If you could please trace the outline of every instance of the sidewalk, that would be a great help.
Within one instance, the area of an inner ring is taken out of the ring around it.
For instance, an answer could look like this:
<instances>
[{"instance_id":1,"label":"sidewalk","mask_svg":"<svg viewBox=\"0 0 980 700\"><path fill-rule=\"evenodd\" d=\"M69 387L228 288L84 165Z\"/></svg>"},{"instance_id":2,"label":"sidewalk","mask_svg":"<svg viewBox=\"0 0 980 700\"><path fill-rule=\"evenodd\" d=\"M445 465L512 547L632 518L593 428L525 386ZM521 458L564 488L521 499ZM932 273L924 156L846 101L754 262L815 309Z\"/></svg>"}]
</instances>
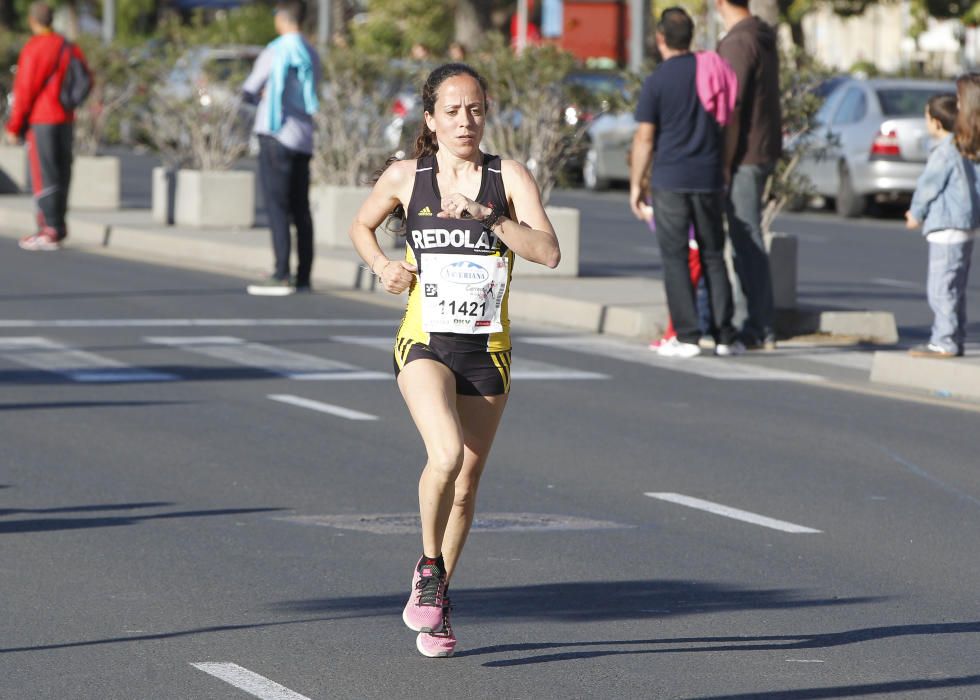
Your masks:
<instances>
[{"instance_id":1,"label":"sidewalk","mask_svg":"<svg viewBox=\"0 0 980 700\"><path fill-rule=\"evenodd\" d=\"M72 211L69 215L69 246L87 252L112 255L151 263L224 273L251 279L267 275L273 257L268 229L191 229L154 223L148 210L135 209L107 212ZM588 333L602 333L644 340L661 335L666 324L667 312L662 281L647 277L516 277L511 297L511 318L517 321L545 324ZM877 352L870 380L980 400L980 354L953 361L913 359L900 352ZM802 308L778 313L777 325L781 336L820 336L826 334L851 337L856 342L892 344L898 340L893 314L881 312L828 311ZM315 258L313 280L314 288L363 292L371 301L399 306L404 303L380 290L353 250L320 250ZM0 195L0 236L17 237L35 230L32 200L26 195Z\"/></svg>"}]
</instances>

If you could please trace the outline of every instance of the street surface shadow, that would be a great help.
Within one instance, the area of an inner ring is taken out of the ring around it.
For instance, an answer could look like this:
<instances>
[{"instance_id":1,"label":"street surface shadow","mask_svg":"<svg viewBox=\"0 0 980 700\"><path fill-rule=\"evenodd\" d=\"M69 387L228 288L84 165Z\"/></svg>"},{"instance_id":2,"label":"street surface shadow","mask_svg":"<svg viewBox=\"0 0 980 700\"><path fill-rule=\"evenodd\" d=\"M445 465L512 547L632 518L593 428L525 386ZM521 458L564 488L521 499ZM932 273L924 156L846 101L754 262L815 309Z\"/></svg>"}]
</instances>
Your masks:
<instances>
[{"instance_id":1,"label":"street surface shadow","mask_svg":"<svg viewBox=\"0 0 980 700\"><path fill-rule=\"evenodd\" d=\"M73 292L62 292L19 294L0 294L0 302L38 301L49 300L67 300L76 301L88 299L108 299L123 298L130 299L142 297L178 297L211 296L243 296L244 285L232 288L186 289L149 289L145 290L123 289L111 291Z\"/></svg>"},{"instance_id":2,"label":"street surface shadow","mask_svg":"<svg viewBox=\"0 0 980 700\"><path fill-rule=\"evenodd\" d=\"M797 591L782 589L758 590L723 584L665 580L633 580L629 581L598 581L559 583L512 587L454 590L453 595L465 609L465 617L498 621L520 621L533 620L582 623L587 622L665 618L673 616L749 610L785 609L862 604L881 601L881 597L828 598L807 598ZM276 610L298 613L346 612L353 618L396 614L405 605L405 595L388 595L287 601L274 605Z\"/></svg>"},{"instance_id":3,"label":"street surface shadow","mask_svg":"<svg viewBox=\"0 0 980 700\"><path fill-rule=\"evenodd\" d=\"M68 376L54 372L35 369L0 370L0 384L35 385L51 385L66 384L81 386L163 384L193 381L228 381L281 379L283 375L258 368L242 367L215 367L184 365L149 365L116 370L112 368L105 370L111 373L118 372L121 378L104 381L80 382ZM174 379L159 380L150 378L144 379L138 376L145 373L173 375ZM125 372L131 372L134 378L125 378Z\"/></svg>"},{"instance_id":4,"label":"street surface shadow","mask_svg":"<svg viewBox=\"0 0 980 700\"><path fill-rule=\"evenodd\" d=\"M43 514L89 512L128 510L163 507L175 505L171 502L138 502L136 503L110 504L73 506L33 509L0 509L0 517L21 514Z\"/></svg>"},{"instance_id":5,"label":"street surface shadow","mask_svg":"<svg viewBox=\"0 0 980 700\"><path fill-rule=\"evenodd\" d=\"M690 700L814 700L826 698L841 698L918 691L926 691L980 685L980 675L937 679L917 679L869 684L812 688L714 696L698 696Z\"/></svg>"},{"instance_id":6,"label":"street surface shadow","mask_svg":"<svg viewBox=\"0 0 980 700\"><path fill-rule=\"evenodd\" d=\"M462 651L455 656L479 656L488 654L534 652L557 650L565 651L485 662L485 667L512 667L563 661L594 659L602 657L657 654L817 650L901 637L932 636L943 634L980 634L980 622L965 622L888 626L856 629L841 632L804 635L690 637L635 640L608 640L604 641L503 644ZM600 649L595 647L628 647L624 648ZM819 695L812 697L835 697ZM731 697L749 697L739 695Z\"/></svg>"},{"instance_id":7,"label":"street surface shadow","mask_svg":"<svg viewBox=\"0 0 980 700\"><path fill-rule=\"evenodd\" d=\"M126 526L156 520L237 515L283 511L283 508L270 508L217 509L213 510L183 511L163 514L84 518L47 518L12 520L0 523L0 535L87 529Z\"/></svg>"},{"instance_id":8,"label":"street surface shadow","mask_svg":"<svg viewBox=\"0 0 980 700\"><path fill-rule=\"evenodd\" d=\"M173 406L193 403L186 401L64 401L60 402L24 403L0 404L0 411L49 410L76 408L119 407Z\"/></svg>"}]
</instances>

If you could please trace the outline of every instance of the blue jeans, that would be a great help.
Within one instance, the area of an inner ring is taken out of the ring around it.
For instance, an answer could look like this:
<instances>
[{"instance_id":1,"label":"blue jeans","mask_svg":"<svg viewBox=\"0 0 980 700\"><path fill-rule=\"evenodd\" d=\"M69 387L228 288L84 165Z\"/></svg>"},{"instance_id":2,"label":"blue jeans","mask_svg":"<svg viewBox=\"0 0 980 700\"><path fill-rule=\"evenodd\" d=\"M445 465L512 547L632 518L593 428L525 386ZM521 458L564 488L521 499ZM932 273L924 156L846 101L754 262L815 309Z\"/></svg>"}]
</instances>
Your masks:
<instances>
[{"instance_id":1,"label":"blue jeans","mask_svg":"<svg viewBox=\"0 0 980 700\"><path fill-rule=\"evenodd\" d=\"M774 307L769 258L761 229L761 209L763 192L766 181L774 168L770 165L740 165L734 172L726 208L730 236L734 253L733 263L745 301L746 311L742 329L748 340L754 339L760 341L774 335Z\"/></svg>"},{"instance_id":2,"label":"blue jeans","mask_svg":"<svg viewBox=\"0 0 980 700\"><path fill-rule=\"evenodd\" d=\"M298 262L295 283L301 287L309 286L314 255L314 234L309 202L310 170L311 156L288 148L271 136L259 135L259 177L263 192L271 232L275 262L274 278L287 281L290 277L291 237L290 223L295 225Z\"/></svg>"},{"instance_id":3,"label":"blue jeans","mask_svg":"<svg viewBox=\"0 0 980 700\"><path fill-rule=\"evenodd\" d=\"M935 316L931 334L930 343L948 352L962 353L965 339L966 313L966 289L974 244L973 239L964 243L929 243L929 262L927 284L928 302Z\"/></svg>"}]
</instances>

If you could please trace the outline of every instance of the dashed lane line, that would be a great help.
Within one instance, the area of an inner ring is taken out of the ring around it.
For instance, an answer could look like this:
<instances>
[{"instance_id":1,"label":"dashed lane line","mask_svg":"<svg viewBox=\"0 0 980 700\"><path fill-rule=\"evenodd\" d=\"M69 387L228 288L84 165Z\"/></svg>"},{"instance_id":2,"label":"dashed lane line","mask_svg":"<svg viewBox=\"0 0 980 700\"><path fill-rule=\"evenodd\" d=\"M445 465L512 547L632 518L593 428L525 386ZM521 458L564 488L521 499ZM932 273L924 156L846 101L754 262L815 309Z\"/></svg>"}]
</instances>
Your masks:
<instances>
[{"instance_id":1,"label":"dashed lane line","mask_svg":"<svg viewBox=\"0 0 980 700\"><path fill-rule=\"evenodd\" d=\"M518 356L513 359L511 378L518 380L585 380L608 379L608 375L596 372L568 368L550 363L526 358ZM328 338L333 341L366 347L392 353L393 341L390 337L336 335Z\"/></svg>"},{"instance_id":2,"label":"dashed lane line","mask_svg":"<svg viewBox=\"0 0 980 700\"><path fill-rule=\"evenodd\" d=\"M661 357L644 346L599 336L568 336L521 337L520 341L538 345L550 346L565 350L600 356L724 381L771 381L822 382L825 378L815 374L787 371L761 366L744 361L745 358L719 358L708 356L683 359Z\"/></svg>"},{"instance_id":3,"label":"dashed lane line","mask_svg":"<svg viewBox=\"0 0 980 700\"><path fill-rule=\"evenodd\" d=\"M314 381L335 380L390 380L390 372L369 371L353 365L316 356L286 350L265 344L228 336L176 336L172 337L145 337L144 342L166 346L261 370L273 374L296 380Z\"/></svg>"},{"instance_id":4,"label":"dashed lane line","mask_svg":"<svg viewBox=\"0 0 980 700\"><path fill-rule=\"evenodd\" d=\"M262 700L311 700L311 699L273 681L236 664L225 662L202 662L190 664L194 667Z\"/></svg>"},{"instance_id":5,"label":"dashed lane line","mask_svg":"<svg viewBox=\"0 0 980 700\"><path fill-rule=\"evenodd\" d=\"M397 328L398 320L356 319L314 319L292 318L267 318L261 319L227 318L223 319L211 318L189 319L171 318L137 319L66 319L42 320L0 319L0 328L128 328L151 327L167 328L190 327L329 327L333 326Z\"/></svg>"},{"instance_id":6,"label":"dashed lane line","mask_svg":"<svg viewBox=\"0 0 980 700\"><path fill-rule=\"evenodd\" d=\"M793 534L818 534L823 531L812 528L776 519L709 501L680 494L667 492L646 492L644 496L670 502L745 522Z\"/></svg>"},{"instance_id":7,"label":"dashed lane line","mask_svg":"<svg viewBox=\"0 0 980 700\"><path fill-rule=\"evenodd\" d=\"M35 369L60 375L80 383L108 383L176 381L180 378L170 373L154 371L128 365L119 361L93 353L76 349L43 337L0 337L0 356L7 360Z\"/></svg>"},{"instance_id":8,"label":"dashed lane line","mask_svg":"<svg viewBox=\"0 0 980 700\"><path fill-rule=\"evenodd\" d=\"M378 420L377 416L335 405L317 401L293 395L283 394L276 394L267 396L271 400L352 420L361 421L369 421Z\"/></svg>"}]
</instances>

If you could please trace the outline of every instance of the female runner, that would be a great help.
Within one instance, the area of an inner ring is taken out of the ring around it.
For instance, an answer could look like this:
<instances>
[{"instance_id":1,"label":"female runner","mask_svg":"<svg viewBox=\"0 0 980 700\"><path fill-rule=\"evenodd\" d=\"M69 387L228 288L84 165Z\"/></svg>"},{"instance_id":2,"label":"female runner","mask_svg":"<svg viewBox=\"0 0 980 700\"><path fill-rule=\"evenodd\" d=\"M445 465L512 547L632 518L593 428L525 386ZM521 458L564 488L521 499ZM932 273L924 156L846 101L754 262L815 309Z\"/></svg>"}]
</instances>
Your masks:
<instances>
[{"instance_id":1,"label":"female runner","mask_svg":"<svg viewBox=\"0 0 980 700\"><path fill-rule=\"evenodd\" d=\"M457 643L449 621L448 585L458 562L473 519L478 484L505 406L510 385L511 348L507 302L515 254L554 269L561 259L558 241L542 204L537 184L524 165L480 151L487 107L487 85L482 76L465 64L451 63L432 70L422 89L423 120L413 159L393 162L382 173L349 230L354 247L390 294L409 290L408 306L394 342L394 366L398 386L424 443L427 459L418 485L422 532L422 555L414 569L412 588L402 619L417 635L416 648L427 657L451 657ZM391 216L404 221L407 242L405 260L388 260L378 243L375 231Z\"/></svg>"}]
</instances>

